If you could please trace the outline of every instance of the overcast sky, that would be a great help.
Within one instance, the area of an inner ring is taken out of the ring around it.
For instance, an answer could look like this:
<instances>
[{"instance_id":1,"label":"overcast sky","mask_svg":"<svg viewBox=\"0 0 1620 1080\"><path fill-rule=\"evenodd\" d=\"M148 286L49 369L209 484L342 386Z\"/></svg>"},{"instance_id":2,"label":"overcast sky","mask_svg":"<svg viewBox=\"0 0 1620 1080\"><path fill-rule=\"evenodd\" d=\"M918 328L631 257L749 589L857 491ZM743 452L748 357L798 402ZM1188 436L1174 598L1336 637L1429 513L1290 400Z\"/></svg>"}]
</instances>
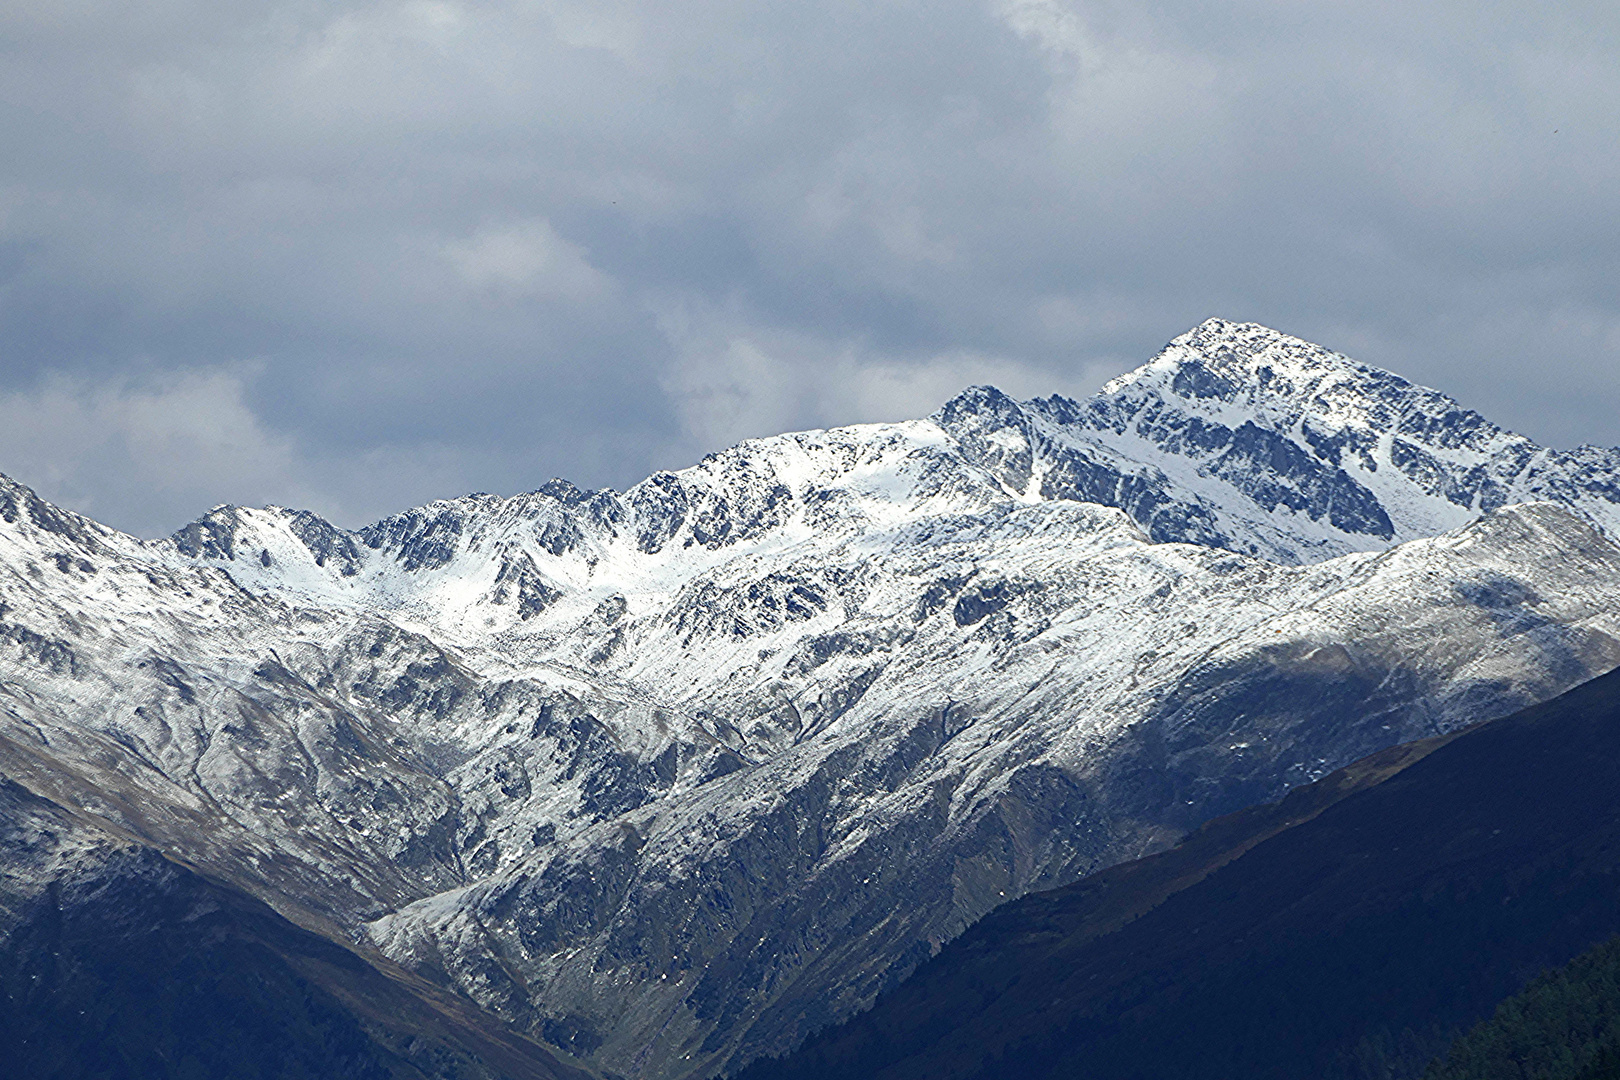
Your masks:
<instances>
[{"instance_id":1,"label":"overcast sky","mask_svg":"<svg viewBox=\"0 0 1620 1080\"><path fill-rule=\"evenodd\" d=\"M989 381L1018 396L1087 393L1209 315L1267 323L1434 386L1541 442L1620 444L1620 4L1600 3L991 0L739 2L0 0L0 468L55 500L142 535L165 534L218 502L306 505L349 527L437 496L529 490L553 476L618 488L751 435L928 414L966 384Z\"/></svg>"}]
</instances>

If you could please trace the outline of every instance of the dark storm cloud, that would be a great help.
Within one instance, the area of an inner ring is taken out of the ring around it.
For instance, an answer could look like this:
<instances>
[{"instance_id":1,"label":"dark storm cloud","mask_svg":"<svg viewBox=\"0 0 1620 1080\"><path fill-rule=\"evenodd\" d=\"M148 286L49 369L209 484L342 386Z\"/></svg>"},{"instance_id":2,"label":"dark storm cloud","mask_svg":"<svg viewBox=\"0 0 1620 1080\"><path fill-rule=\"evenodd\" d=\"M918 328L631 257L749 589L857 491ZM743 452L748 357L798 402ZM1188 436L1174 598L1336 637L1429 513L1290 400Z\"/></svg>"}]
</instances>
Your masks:
<instances>
[{"instance_id":1,"label":"dark storm cloud","mask_svg":"<svg viewBox=\"0 0 1620 1080\"><path fill-rule=\"evenodd\" d=\"M5 5L0 96L0 468L121 527L163 532L217 501L299 503L352 524L436 495L529 488L558 473L582 483L622 485L745 436L816 425L923 415L967 382L992 381L1015 393L1086 392L1209 314L1263 321L1444 389L1499 420L1553 444L1620 441L1620 27L1611 5L991 2L754 4L432 2L106 5Z\"/></svg>"}]
</instances>

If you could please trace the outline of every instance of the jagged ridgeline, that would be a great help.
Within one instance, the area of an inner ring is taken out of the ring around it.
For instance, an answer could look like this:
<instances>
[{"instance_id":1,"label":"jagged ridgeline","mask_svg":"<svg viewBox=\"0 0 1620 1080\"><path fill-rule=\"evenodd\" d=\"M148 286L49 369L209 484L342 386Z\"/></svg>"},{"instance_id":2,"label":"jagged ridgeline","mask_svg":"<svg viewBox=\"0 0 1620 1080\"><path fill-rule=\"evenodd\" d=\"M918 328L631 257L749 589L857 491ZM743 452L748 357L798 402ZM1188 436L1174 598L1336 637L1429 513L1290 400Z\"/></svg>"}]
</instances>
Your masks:
<instances>
[{"instance_id":1,"label":"jagged ridgeline","mask_svg":"<svg viewBox=\"0 0 1620 1080\"><path fill-rule=\"evenodd\" d=\"M1210 817L1272 798L1375 750L1541 701L1620 663L1620 451L1545 451L1424 388L1259 326L1210 321L1090 399L1016 402L989 388L969 389L928 420L794 434L749 442L620 493L554 482L526 495L441 501L348 533L305 511L221 507L169 539L144 543L47 504L19 483L0 482L0 771L28 791L257 897L308 929L379 952L595 1070L668 1079L730 1070L852 1013L997 904L1164 846ZM30 898L49 883L27 876L4 886Z\"/></svg>"}]
</instances>

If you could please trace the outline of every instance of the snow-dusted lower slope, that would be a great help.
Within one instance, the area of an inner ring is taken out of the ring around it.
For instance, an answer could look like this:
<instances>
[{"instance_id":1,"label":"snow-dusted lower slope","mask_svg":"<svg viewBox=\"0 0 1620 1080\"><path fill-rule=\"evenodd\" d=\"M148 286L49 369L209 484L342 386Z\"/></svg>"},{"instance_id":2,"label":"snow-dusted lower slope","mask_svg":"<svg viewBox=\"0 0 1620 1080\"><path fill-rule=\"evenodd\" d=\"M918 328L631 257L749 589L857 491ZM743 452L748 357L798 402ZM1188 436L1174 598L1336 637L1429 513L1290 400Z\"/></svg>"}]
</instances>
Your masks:
<instances>
[{"instance_id":1,"label":"snow-dusted lower slope","mask_svg":"<svg viewBox=\"0 0 1620 1080\"><path fill-rule=\"evenodd\" d=\"M997 902L1157 847L1207 817L1266 798L1381 746L1507 712L1620 664L1620 552L1602 530L1615 530L1620 464L1614 451L1544 452L1424 389L1259 327L1208 322L1090 401L1013 402L989 388L966 391L930 420L757 439L622 492L584 492L559 480L515 498L480 495L428 505L351 534L303 510L220 508L165 541L143 543L56 508L0 478L0 773L256 893L305 924L365 939L585 1061L621 1076L697 1076L788 1045L812 1026L845 1015Z\"/></svg>"},{"instance_id":2,"label":"snow-dusted lower slope","mask_svg":"<svg viewBox=\"0 0 1620 1080\"><path fill-rule=\"evenodd\" d=\"M663 654L646 649L638 674L680 688L707 683L686 705L742 729L759 764L521 856L487 880L411 905L369 927L389 955L452 979L478 1000L519 1023L563 1024L575 1048L623 1075L682 1075L786 1048L798 1034L851 1011L997 902L1152 849L1212 815L1262 800L1382 746L1499 714L1620 664L1620 551L1573 514L1544 504L1499 511L1461 533L1295 569L1191 545L1150 545L1118 514L1081 504L1025 507L918 528L901 544L863 537L797 571L839 583L846 608L752 640L743 656L728 612ZM722 579L727 595L747 595L755 582Z\"/></svg>"}]
</instances>

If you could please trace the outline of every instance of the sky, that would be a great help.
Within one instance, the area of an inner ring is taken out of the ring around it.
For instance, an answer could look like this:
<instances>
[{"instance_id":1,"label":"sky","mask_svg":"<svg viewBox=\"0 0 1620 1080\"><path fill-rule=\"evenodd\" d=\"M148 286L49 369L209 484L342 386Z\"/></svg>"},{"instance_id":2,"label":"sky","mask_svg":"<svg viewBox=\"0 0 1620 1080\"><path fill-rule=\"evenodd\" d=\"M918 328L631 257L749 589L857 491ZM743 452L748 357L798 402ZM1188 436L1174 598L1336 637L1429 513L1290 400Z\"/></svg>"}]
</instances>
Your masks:
<instances>
[{"instance_id":1,"label":"sky","mask_svg":"<svg viewBox=\"0 0 1620 1080\"><path fill-rule=\"evenodd\" d=\"M1087 394L1209 316L1261 322L1441 389L1494 420L1550 445L1620 444L1620 5L1605 3L959 0L754 0L377 0L0 0L0 469L53 500L140 535L163 535L221 502L309 507L350 528L436 497L531 490L551 477L620 488L746 438L820 426L926 416L966 385L989 382L1019 397Z\"/></svg>"}]
</instances>

